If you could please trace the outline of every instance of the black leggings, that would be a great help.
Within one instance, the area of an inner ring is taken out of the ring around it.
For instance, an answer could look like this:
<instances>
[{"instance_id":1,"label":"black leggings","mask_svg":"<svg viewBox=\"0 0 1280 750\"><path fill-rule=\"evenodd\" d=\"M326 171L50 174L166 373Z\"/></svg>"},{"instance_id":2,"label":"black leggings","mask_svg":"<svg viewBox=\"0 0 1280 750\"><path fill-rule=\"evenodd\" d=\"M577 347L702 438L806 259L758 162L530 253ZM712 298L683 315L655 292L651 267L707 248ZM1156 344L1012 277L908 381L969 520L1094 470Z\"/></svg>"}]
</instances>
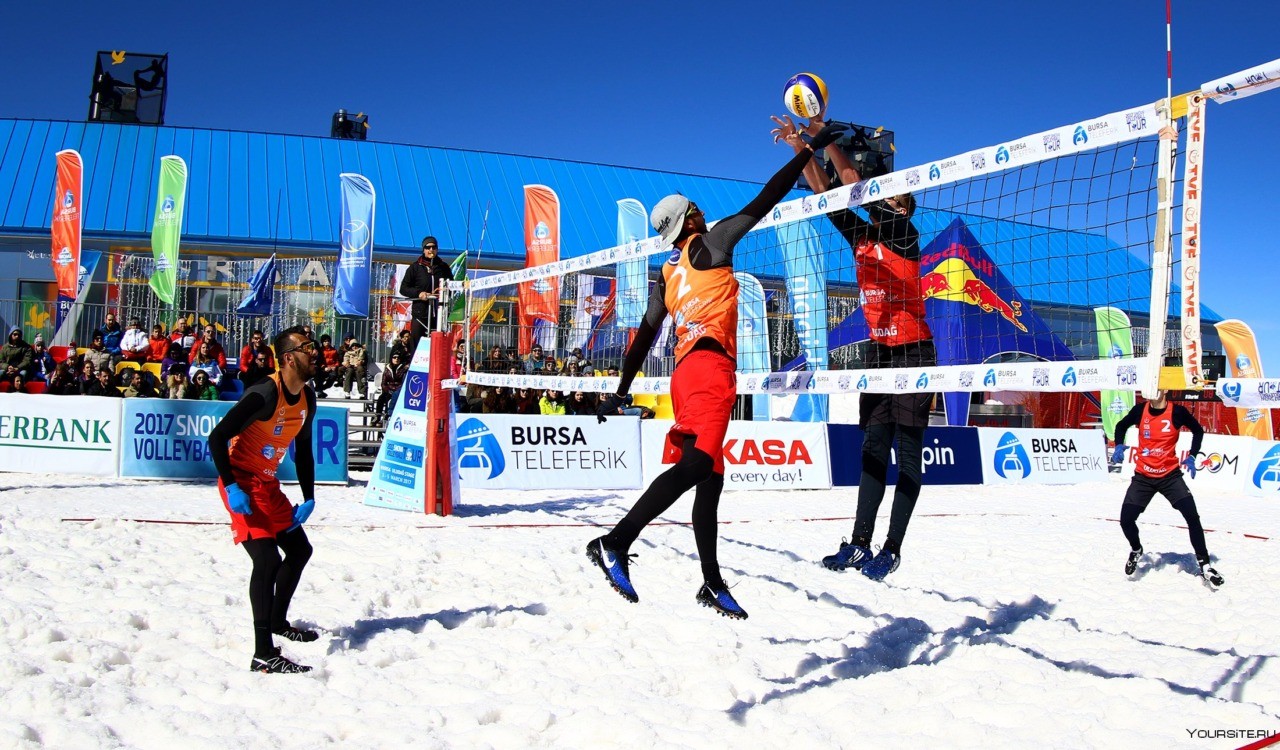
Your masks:
<instances>
[{"instance_id":1,"label":"black leggings","mask_svg":"<svg viewBox=\"0 0 1280 750\"><path fill-rule=\"evenodd\" d=\"M890 453L896 431L898 443L897 458L899 474L891 513L890 526L883 549L898 554L921 488L922 476L922 456L924 428L884 423L868 425L865 429L862 453L862 472L859 486L857 510L852 542L869 548L879 507L884 497Z\"/></svg>"},{"instance_id":2,"label":"black leggings","mask_svg":"<svg viewBox=\"0 0 1280 750\"><path fill-rule=\"evenodd\" d=\"M704 580L717 586L723 586L717 559L717 535L718 503L724 486L724 475L714 471L714 462L709 455L695 447L695 437L685 437L681 459L674 466L656 478L630 511L606 537L606 543L620 552L625 552L638 537L643 528L665 511L688 490L697 486L692 515L692 523Z\"/></svg>"},{"instance_id":3,"label":"black leggings","mask_svg":"<svg viewBox=\"0 0 1280 750\"><path fill-rule=\"evenodd\" d=\"M253 561L249 590L255 637L255 656L266 657L275 651L272 634L288 626L287 614L291 599L298 585L302 571L310 558L313 550L302 527L283 533L274 538L247 539L242 545ZM284 550L285 556L282 560L278 550Z\"/></svg>"},{"instance_id":4,"label":"black leggings","mask_svg":"<svg viewBox=\"0 0 1280 750\"><path fill-rule=\"evenodd\" d=\"M1194 500L1191 496L1186 496L1171 505L1183 516L1187 525L1190 539L1198 562L1208 565L1209 559L1205 536ZM1125 503L1122 507L1120 525L1133 551L1142 547L1136 521L1145 508L1137 504Z\"/></svg>"}]
</instances>

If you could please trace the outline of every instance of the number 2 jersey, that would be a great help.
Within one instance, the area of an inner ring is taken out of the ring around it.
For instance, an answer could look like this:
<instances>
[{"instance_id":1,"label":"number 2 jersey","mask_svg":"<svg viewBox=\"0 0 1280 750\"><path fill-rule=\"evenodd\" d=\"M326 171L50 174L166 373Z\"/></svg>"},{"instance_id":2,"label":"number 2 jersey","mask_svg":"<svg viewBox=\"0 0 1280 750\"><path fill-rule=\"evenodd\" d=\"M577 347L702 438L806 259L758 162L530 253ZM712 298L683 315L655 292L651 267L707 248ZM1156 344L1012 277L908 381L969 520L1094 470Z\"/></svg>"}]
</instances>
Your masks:
<instances>
[{"instance_id":1,"label":"number 2 jersey","mask_svg":"<svg viewBox=\"0 0 1280 750\"><path fill-rule=\"evenodd\" d=\"M1115 434L1117 442L1124 442L1129 429L1136 426L1138 430L1138 440L1136 448L1135 471L1139 474L1153 478L1160 478L1170 474L1180 466L1177 450L1177 441L1180 430L1185 427L1193 434L1189 455L1195 456L1199 453L1204 433L1203 428L1184 406L1167 404L1163 409L1153 410L1148 402L1136 405L1116 426Z\"/></svg>"}]
</instances>

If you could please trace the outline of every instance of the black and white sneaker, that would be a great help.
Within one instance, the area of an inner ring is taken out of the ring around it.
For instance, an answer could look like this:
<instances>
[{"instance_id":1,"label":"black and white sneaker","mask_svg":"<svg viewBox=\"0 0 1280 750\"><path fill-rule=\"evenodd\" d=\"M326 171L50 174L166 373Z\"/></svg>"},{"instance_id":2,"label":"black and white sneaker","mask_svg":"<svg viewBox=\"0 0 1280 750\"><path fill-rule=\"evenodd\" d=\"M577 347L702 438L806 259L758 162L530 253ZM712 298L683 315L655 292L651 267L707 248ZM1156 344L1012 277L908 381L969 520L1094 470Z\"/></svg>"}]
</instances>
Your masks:
<instances>
[{"instance_id":1,"label":"black and white sneaker","mask_svg":"<svg viewBox=\"0 0 1280 750\"><path fill-rule=\"evenodd\" d=\"M274 635L279 636L294 642L312 642L318 640L319 636L318 632L314 630L296 628L290 625L287 625L281 629L273 631Z\"/></svg>"},{"instance_id":2,"label":"black and white sneaker","mask_svg":"<svg viewBox=\"0 0 1280 750\"><path fill-rule=\"evenodd\" d=\"M1200 562L1200 576L1205 585L1211 590L1215 591L1225 583L1223 576L1219 573L1207 561Z\"/></svg>"},{"instance_id":3,"label":"black and white sneaker","mask_svg":"<svg viewBox=\"0 0 1280 750\"><path fill-rule=\"evenodd\" d=\"M277 648L274 654L264 658L255 656L251 663L250 671L272 674L295 674L306 673L312 670L312 667L298 664L284 657Z\"/></svg>"},{"instance_id":4,"label":"black and white sneaker","mask_svg":"<svg viewBox=\"0 0 1280 750\"><path fill-rule=\"evenodd\" d=\"M1144 553L1143 549L1140 547L1130 552L1124 569L1127 576L1133 576Z\"/></svg>"},{"instance_id":5,"label":"black and white sneaker","mask_svg":"<svg viewBox=\"0 0 1280 750\"><path fill-rule=\"evenodd\" d=\"M728 587L723 584L704 583L696 597L696 601L704 606L712 608L724 616L735 619L748 619L748 614L736 601L729 592Z\"/></svg>"}]
</instances>

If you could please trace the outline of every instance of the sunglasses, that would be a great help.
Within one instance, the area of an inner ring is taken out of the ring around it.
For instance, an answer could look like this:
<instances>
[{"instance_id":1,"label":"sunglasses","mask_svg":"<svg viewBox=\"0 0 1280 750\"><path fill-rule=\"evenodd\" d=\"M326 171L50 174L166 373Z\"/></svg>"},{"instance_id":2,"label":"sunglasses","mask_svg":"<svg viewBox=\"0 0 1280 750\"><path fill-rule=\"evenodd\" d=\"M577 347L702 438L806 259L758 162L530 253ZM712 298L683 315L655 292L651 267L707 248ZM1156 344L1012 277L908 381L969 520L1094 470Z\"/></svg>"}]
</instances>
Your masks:
<instances>
[{"instance_id":1,"label":"sunglasses","mask_svg":"<svg viewBox=\"0 0 1280 750\"><path fill-rule=\"evenodd\" d=\"M301 351L310 353L318 350L318 344L314 341L309 341L305 343L285 350L280 354L285 354L297 351Z\"/></svg>"},{"instance_id":2,"label":"sunglasses","mask_svg":"<svg viewBox=\"0 0 1280 750\"><path fill-rule=\"evenodd\" d=\"M438 250L438 247L434 245L425 245L421 248L425 251L434 251Z\"/></svg>"}]
</instances>

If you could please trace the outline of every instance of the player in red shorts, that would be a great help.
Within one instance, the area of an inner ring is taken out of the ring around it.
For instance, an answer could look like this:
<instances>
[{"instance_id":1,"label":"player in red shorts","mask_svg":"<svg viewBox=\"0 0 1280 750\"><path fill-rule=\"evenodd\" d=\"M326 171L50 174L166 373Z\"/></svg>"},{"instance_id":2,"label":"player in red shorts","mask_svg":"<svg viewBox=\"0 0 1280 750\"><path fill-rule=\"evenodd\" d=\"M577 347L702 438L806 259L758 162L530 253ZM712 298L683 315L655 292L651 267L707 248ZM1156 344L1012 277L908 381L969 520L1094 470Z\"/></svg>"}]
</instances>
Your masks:
<instances>
[{"instance_id":1,"label":"player in red shorts","mask_svg":"<svg viewBox=\"0 0 1280 750\"><path fill-rule=\"evenodd\" d=\"M289 604L312 550L302 525L313 511L315 466L312 443L312 426L316 409L315 393L306 382L316 373L317 345L296 326L283 331L274 342L281 370L246 390L243 396L210 433L209 448L219 475L219 490L230 515L234 542L242 545L253 561L249 590L255 637L255 651L250 670L269 673L302 673L312 669L285 658L274 644L273 634L298 642L317 641L317 632L292 627L287 620ZM283 493L275 474L291 443L295 443L295 462L303 503L293 507Z\"/></svg>"},{"instance_id":2,"label":"player in red shorts","mask_svg":"<svg viewBox=\"0 0 1280 750\"><path fill-rule=\"evenodd\" d=\"M691 519L704 579L696 600L730 617L745 619L747 615L730 594L720 574L716 553L717 508L724 482L723 444L736 394L735 365L737 334L738 284L732 273L733 249L746 233L782 200L816 150L836 140L842 128L833 126L816 136L811 148L795 155L742 210L722 219L709 231L702 210L682 195L667 196L656 205L650 217L654 229L674 247L651 294L648 309L626 354L618 391L601 402L599 416L616 414L668 314L673 315L676 337L676 365L671 385L676 422L668 435L664 458L675 465L654 480L629 513L606 535L589 543L587 556L602 569L611 585L630 602L639 600L629 576L629 548L646 526L692 487L697 487Z\"/></svg>"}]
</instances>

